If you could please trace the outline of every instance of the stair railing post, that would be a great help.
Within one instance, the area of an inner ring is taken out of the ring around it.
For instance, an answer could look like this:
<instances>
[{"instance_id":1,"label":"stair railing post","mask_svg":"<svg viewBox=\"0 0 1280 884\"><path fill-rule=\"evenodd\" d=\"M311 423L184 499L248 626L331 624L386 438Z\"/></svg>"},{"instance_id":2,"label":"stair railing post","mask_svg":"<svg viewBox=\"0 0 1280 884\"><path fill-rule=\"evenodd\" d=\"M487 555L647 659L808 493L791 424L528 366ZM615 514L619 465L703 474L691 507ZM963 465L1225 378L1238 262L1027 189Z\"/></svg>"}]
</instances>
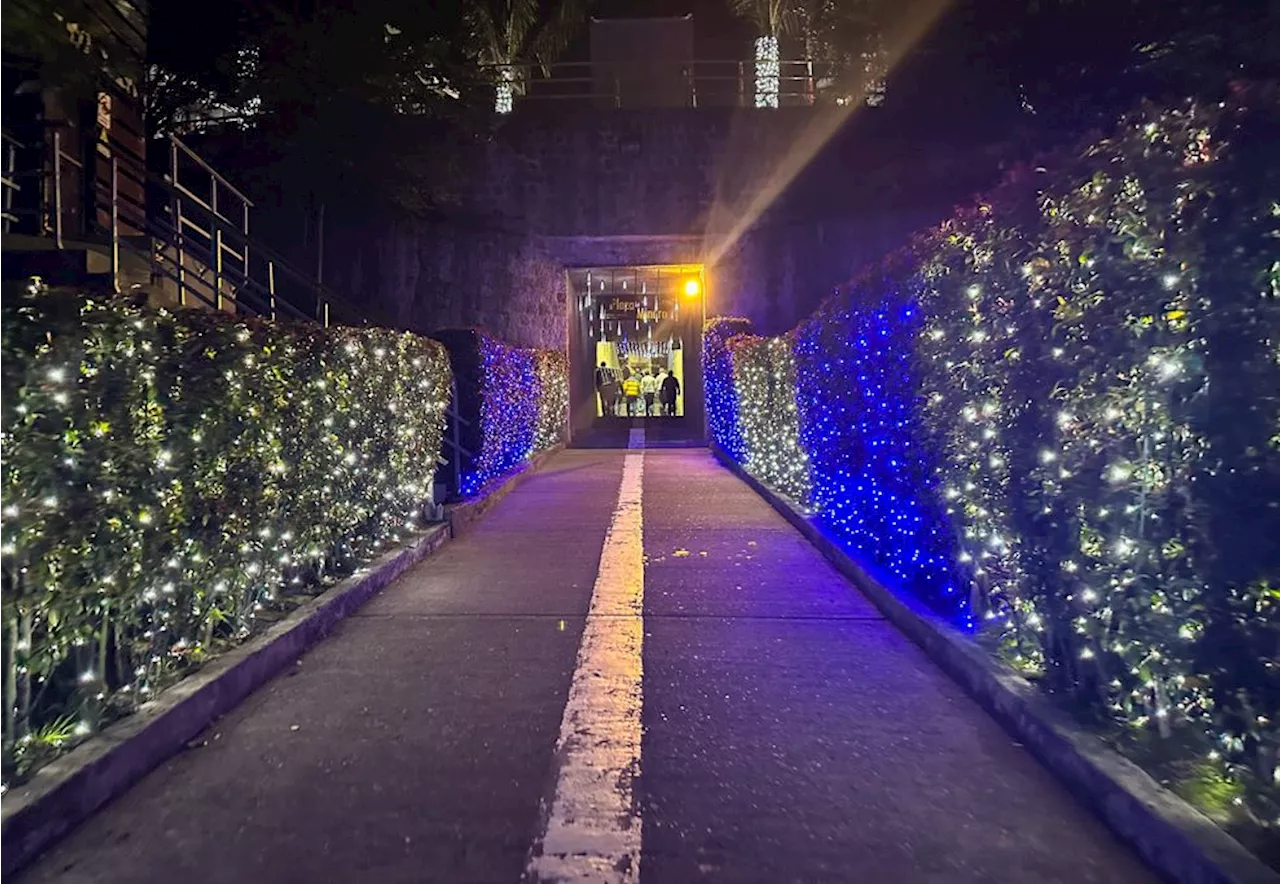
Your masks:
<instances>
[{"instance_id":1,"label":"stair railing post","mask_svg":"<svg viewBox=\"0 0 1280 884\"><path fill-rule=\"evenodd\" d=\"M249 207L248 203L242 201L242 236L241 240L242 250L242 285L248 286L250 271L250 251L249 228Z\"/></svg>"},{"instance_id":2,"label":"stair railing post","mask_svg":"<svg viewBox=\"0 0 1280 884\"><path fill-rule=\"evenodd\" d=\"M275 273L274 260L269 259L267 266L268 285L270 318L274 321L277 317L277 310L275 280Z\"/></svg>"},{"instance_id":3,"label":"stair railing post","mask_svg":"<svg viewBox=\"0 0 1280 884\"><path fill-rule=\"evenodd\" d=\"M325 327L329 327L329 308L323 292L324 250L324 236L325 206L322 202L318 207L317 222L317 249L315 286L317 303L317 319L320 319Z\"/></svg>"},{"instance_id":4,"label":"stair railing post","mask_svg":"<svg viewBox=\"0 0 1280 884\"><path fill-rule=\"evenodd\" d=\"M178 148L176 142L170 139L170 184L173 190L172 203L172 222L174 227L177 264L178 305L186 307L187 301L186 295L185 236L181 195L177 180L178 160Z\"/></svg>"},{"instance_id":5,"label":"stair railing post","mask_svg":"<svg viewBox=\"0 0 1280 884\"><path fill-rule=\"evenodd\" d=\"M5 183L3 205L3 232L8 233L11 228L10 216L13 205L14 192L17 188L16 180L16 147L6 139L4 145L5 156L4 177Z\"/></svg>"},{"instance_id":6,"label":"stair railing post","mask_svg":"<svg viewBox=\"0 0 1280 884\"><path fill-rule=\"evenodd\" d=\"M451 382L451 396L453 416L452 427L454 486L454 493L461 497L461 477L462 471L461 462L462 458L460 436L460 405L458 401L458 389L455 377Z\"/></svg>"},{"instance_id":7,"label":"stair railing post","mask_svg":"<svg viewBox=\"0 0 1280 884\"><path fill-rule=\"evenodd\" d=\"M53 133L53 198L53 215L52 219L56 246L59 250L63 248L62 197L61 148L61 131L56 129Z\"/></svg>"},{"instance_id":8,"label":"stair railing post","mask_svg":"<svg viewBox=\"0 0 1280 884\"><path fill-rule=\"evenodd\" d=\"M215 215L213 222L215 226L214 237L214 281L216 310L223 310L223 293L222 289L223 267L223 232Z\"/></svg>"},{"instance_id":9,"label":"stair railing post","mask_svg":"<svg viewBox=\"0 0 1280 884\"><path fill-rule=\"evenodd\" d=\"M112 150L111 163L110 203L111 241L111 271L113 288L116 293L121 292L120 274L119 225L118 176L118 158Z\"/></svg>"}]
</instances>

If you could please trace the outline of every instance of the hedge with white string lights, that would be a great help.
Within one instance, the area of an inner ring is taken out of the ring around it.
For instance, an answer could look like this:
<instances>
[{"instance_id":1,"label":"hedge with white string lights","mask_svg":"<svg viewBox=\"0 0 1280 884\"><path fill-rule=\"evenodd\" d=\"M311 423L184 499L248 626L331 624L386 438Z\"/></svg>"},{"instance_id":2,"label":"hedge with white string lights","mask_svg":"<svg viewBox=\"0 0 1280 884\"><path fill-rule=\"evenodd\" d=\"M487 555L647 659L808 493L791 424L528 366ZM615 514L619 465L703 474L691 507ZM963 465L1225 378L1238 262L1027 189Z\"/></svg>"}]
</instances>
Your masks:
<instances>
[{"instance_id":1,"label":"hedge with white string lights","mask_svg":"<svg viewBox=\"0 0 1280 884\"><path fill-rule=\"evenodd\" d=\"M920 597L1141 758L1172 757L1201 788L1202 805L1224 818L1265 827L1280 824L1276 790L1280 742L1280 164L1273 153L1280 131L1276 92L1253 86L1221 104L1147 108L1122 122L1114 134L1012 175L999 189L861 276L788 336L768 341L708 332L708 364L731 362L720 387L707 383L713 437L755 474L786 490L807 485L816 517L835 538L905 592ZM800 439L782 419L777 385L793 371ZM794 367L766 355L770 346L790 349Z\"/></svg>"},{"instance_id":2,"label":"hedge with white string lights","mask_svg":"<svg viewBox=\"0 0 1280 884\"><path fill-rule=\"evenodd\" d=\"M535 349L534 354L534 370L538 386L538 410L534 441L534 451L542 451L566 441L569 416L569 367L566 354L559 350Z\"/></svg>"},{"instance_id":3,"label":"hedge with white string lights","mask_svg":"<svg viewBox=\"0 0 1280 884\"><path fill-rule=\"evenodd\" d=\"M738 335L726 341L731 361L734 387L740 394L738 418L744 449L744 465L755 476L804 506L809 503L810 487L807 458L799 443L799 426L795 392L795 361L788 338L766 338L750 335Z\"/></svg>"},{"instance_id":4,"label":"hedge with white string lights","mask_svg":"<svg viewBox=\"0 0 1280 884\"><path fill-rule=\"evenodd\" d=\"M223 313L150 309L124 300L46 292L36 287L5 299L3 311L3 630L6 782L129 710L221 648L228 647L419 528L431 490L450 392L450 366L443 346L421 337L381 329L320 327L240 319Z\"/></svg>"}]
</instances>

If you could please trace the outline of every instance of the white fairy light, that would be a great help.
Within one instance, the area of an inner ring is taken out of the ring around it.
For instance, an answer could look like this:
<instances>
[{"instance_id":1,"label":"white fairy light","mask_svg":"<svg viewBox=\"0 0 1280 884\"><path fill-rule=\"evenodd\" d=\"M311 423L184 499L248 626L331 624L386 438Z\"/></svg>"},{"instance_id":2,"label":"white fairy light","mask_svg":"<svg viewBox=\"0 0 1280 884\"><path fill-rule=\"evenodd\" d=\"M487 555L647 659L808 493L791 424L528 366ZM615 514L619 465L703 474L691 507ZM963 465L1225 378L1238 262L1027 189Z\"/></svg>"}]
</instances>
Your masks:
<instances>
[{"instance_id":1,"label":"white fairy light","mask_svg":"<svg viewBox=\"0 0 1280 884\"><path fill-rule=\"evenodd\" d=\"M1132 469L1126 464L1119 463L1110 465L1107 469L1106 476L1108 481L1114 484L1122 483L1128 480L1132 474Z\"/></svg>"},{"instance_id":2,"label":"white fairy light","mask_svg":"<svg viewBox=\"0 0 1280 884\"><path fill-rule=\"evenodd\" d=\"M778 39L773 36L759 36L755 42L755 107L760 108L777 108L779 104L780 80L780 64Z\"/></svg>"},{"instance_id":3,"label":"white fairy light","mask_svg":"<svg viewBox=\"0 0 1280 884\"><path fill-rule=\"evenodd\" d=\"M504 65L499 70L499 81L496 85L494 111L499 114L508 114L512 112L514 107L515 83L517 74L516 69L509 65Z\"/></svg>"}]
</instances>

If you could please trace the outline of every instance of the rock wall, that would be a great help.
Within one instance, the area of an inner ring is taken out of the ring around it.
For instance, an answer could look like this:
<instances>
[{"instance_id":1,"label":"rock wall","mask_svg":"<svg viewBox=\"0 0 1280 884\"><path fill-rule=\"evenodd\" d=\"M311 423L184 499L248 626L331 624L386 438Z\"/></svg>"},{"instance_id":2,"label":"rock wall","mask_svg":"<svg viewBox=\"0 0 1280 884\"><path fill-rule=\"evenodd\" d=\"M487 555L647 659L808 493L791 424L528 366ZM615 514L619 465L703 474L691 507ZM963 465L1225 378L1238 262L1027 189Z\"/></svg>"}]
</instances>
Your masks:
<instances>
[{"instance_id":1,"label":"rock wall","mask_svg":"<svg viewBox=\"0 0 1280 884\"><path fill-rule=\"evenodd\" d=\"M326 279L330 285L359 301L378 303L404 328L426 334L440 328L481 327L512 345L565 348L567 331L565 274L562 265L551 259L536 239L508 231L438 220L431 222L387 222L380 225L326 229Z\"/></svg>"},{"instance_id":2,"label":"rock wall","mask_svg":"<svg viewBox=\"0 0 1280 884\"><path fill-rule=\"evenodd\" d=\"M919 229L945 217L953 206L995 179L994 153L981 144L931 143L894 131L885 117L867 116L838 125L811 108L787 108L771 111L675 108L517 113L499 122L467 171L462 205L434 221L352 220L331 208L325 226L325 280L355 297L380 303L406 327L422 331L448 326L479 325L518 345L565 346L567 324L564 267L707 262L709 273L707 312L746 316L765 334L784 330L812 310L832 289Z\"/></svg>"}]
</instances>

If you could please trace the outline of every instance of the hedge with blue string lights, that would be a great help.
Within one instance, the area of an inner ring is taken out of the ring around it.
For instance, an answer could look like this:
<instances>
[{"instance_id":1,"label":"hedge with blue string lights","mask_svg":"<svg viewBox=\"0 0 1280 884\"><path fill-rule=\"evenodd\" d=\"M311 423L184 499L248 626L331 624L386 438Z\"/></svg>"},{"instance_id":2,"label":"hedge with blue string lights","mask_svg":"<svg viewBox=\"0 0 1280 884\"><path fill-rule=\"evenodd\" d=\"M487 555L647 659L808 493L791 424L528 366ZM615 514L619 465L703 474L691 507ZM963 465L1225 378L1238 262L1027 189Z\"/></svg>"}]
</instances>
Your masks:
<instances>
[{"instance_id":1,"label":"hedge with blue string lights","mask_svg":"<svg viewBox=\"0 0 1280 884\"><path fill-rule=\"evenodd\" d=\"M450 391L450 368L444 347L421 337L379 329L333 328L247 320L216 312L155 310L121 299L48 292L33 284L26 292L6 294L3 310L3 536L4 776L7 783L144 701L218 651L233 645L424 524Z\"/></svg>"},{"instance_id":2,"label":"hedge with blue string lights","mask_svg":"<svg viewBox=\"0 0 1280 884\"><path fill-rule=\"evenodd\" d=\"M1221 822L1264 828L1280 823L1276 791L1280 728L1280 191L1280 165L1273 156L1280 128L1275 90L1252 86L1220 104L1146 108L1121 123L1112 135L1013 174L1000 188L845 287L787 338L795 366L799 443L785 426L744 412L779 406L757 366L763 343L721 332L707 335L708 393L713 439L760 477L776 482L778 470L752 453L764 451L806 467L816 519L901 591L917 595L961 625L975 625L979 641L1065 702L1144 763L1153 764Z\"/></svg>"},{"instance_id":3,"label":"hedge with blue string lights","mask_svg":"<svg viewBox=\"0 0 1280 884\"><path fill-rule=\"evenodd\" d=\"M896 584L905 586L939 613L967 627L972 625L966 597L952 571L950 533L939 507L919 490L930 482L929 460L912 426L913 396L918 380L911 358L913 337L921 318L920 311L907 303L886 303L870 297L872 284L877 291L895 284L889 275L867 278L867 289L847 291L847 299L799 326L791 335L795 354L801 447L810 463L813 507L822 526L867 565Z\"/></svg>"},{"instance_id":4,"label":"hedge with blue string lights","mask_svg":"<svg viewBox=\"0 0 1280 884\"><path fill-rule=\"evenodd\" d=\"M744 444L738 420L741 410L737 402L738 391L734 384L733 367L727 342L736 335L748 333L751 325L748 319L720 317L707 320L704 327L702 352L707 416L710 435L724 451L741 463L745 458Z\"/></svg>"},{"instance_id":5,"label":"hedge with blue string lights","mask_svg":"<svg viewBox=\"0 0 1280 884\"><path fill-rule=\"evenodd\" d=\"M467 424L461 428L461 445L473 454L464 463L460 492L465 497L472 497L525 462L533 454L565 440L568 410L568 366L564 354L556 351L515 348L478 329L447 329L431 335L447 347L456 374L460 413Z\"/></svg>"}]
</instances>

